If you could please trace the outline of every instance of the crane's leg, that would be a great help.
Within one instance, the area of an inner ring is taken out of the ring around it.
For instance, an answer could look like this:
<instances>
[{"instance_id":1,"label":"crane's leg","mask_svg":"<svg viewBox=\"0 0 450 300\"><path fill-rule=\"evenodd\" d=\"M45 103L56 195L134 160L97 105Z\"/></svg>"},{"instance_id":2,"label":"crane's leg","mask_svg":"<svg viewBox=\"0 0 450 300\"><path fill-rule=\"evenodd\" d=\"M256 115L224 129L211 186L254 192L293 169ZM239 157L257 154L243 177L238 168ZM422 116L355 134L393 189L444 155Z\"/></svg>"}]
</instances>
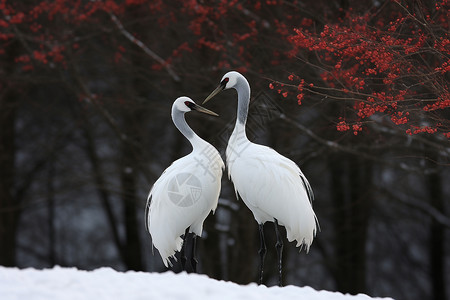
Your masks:
<instances>
[{"instance_id":1,"label":"crane's leg","mask_svg":"<svg viewBox=\"0 0 450 300\"><path fill-rule=\"evenodd\" d=\"M275 229L275 230L277 241L275 246L276 248L278 260L278 264L279 280L279 285L281 288L282 284L282 261L283 243L282 238L279 232L278 223L277 219L274 219Z\"/></svg>"},{"instance_id":2,"label":"crane's leg","mask_svg":"<svg viewBox=\"0 0 450 300\"><path fill-rule=\"evenodd\" d=\"M266 251L266 246L264 237L263 224L262 222L259 226L260 241L261 243L260 248L258 252L260 257L260 261L259 280L259 284L262 284L263 278L263 274L264 262Z\"/></svg>"},{"instance_id":3,"label":"crane's leg","mask_svg":"<svg viewBox=\"0 0 450 300\"><path fill-rule=\"evenodd\" d=\"M196 241L197 237L194 233L192 240L192 253L191 262L192 268L194 273L197 273L197 267L198 261L196 255Z\"/></svg>"},{"instance_id":4,"label":"crane's leg","mask_svg":"<svg viewBox=\"0 0 450 300\"><path fill-rule=\"evenodd\" d=\"M185 271L186 269L185 267L187 259L185 250L186 246L187 238L189 231L189 226L185 231L185 233L183 237L183 242L182 247L180 253L181 258L182 271Z\"/></svg>"}]
</instances>

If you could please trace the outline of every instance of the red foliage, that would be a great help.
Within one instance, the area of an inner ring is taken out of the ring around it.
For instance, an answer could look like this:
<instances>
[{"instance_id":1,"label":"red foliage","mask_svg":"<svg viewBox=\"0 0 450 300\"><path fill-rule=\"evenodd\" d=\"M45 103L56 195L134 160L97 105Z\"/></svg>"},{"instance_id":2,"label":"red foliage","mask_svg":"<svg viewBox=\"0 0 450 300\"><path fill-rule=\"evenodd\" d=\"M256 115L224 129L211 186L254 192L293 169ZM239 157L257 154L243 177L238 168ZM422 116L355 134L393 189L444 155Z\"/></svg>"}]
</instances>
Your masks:
<instances>
[{"instance_id":1,"label":"red foliage","mask_svg":"<svg viewBox=\"0 0 450 300\"><path fill-rule=\"evenodd\" d=\"M361 131L360 125L362 121L378 113L388 114L395 125L410 125L405 129L409 134L441 132L435 115L431 118L427 118L427 122L434 124L430 126L420 126L426 112L450 108L449 89L447 74L450 69L448 27L449 12L448 1L439 1L431 19L428 15L422 18L398 5L395 2L385 10L394 8L391 13L380 16L380 12L359 15L349 10L338 23L326 24L320 31L311 31L312 23L306 18L288 39L294 47L287 54L293 57L304 51L315 53L319 59L316 64L320 67L320 81L314 86L332 89L334 94L353 99L354 116L346 121L352 120L354 133ZM345 131L350 129L346 122L340 121L337 126L338 131ZM414 109L422 106L422 110ZM303 95L300 88L299 95Z\"/></svg>"},{"instance_id":2,"label":"red foliage","mask_svg":"<svg viewBox=\"0 0 450 300\"><path fill-rule=\"evenodd\" d=\"M340 121L339 124L338 122L336 127L338 131L346 131L350 129L350 126L344 121Z\"/></svg>"},{"instance_id":3,"label":"red foliage","mask_svg":"<svg viewBox=\"0 0 450 300\"><path fill-rule=\"evenodd\" d=\"M115 24L111 21L110 14L116 14L124 25L135 24L134 15L145 10L146 21L151 23L153 32L173 26L184 31L178 34L184 38L168 45L154 41L154 47L162 59L149 63L147 70L159 72L168 66L182 62L185 56L189 60L193 52L204 52L214 57L214 69L225 69L252 70L260 73L280 67L289 72L287 78L289 85L283 86L274 82L269 84L269 88L278 92L282 98L294 98L300 106L313 94L327 95L346 100L345 118L336 122L338 131L351 131L357 135L374 115L385 115L395 126L401 126L410 133L433 132L433 130L417 130L427 126L448 136L449 127L440 116L450 105L448 79L450 68L450 40L448 34L449 4L448 0L437 1L432 11L424 10L424 14L416 14L414 10L392 1L377 10L359 13L357 8L337 12L341 17L336 19L336 11L332 21L326 21L329 11L324 11L320 19L309 14L305 17L301 5L296 1L289 3L282 1L255 1L250 3L233 0L204 1L190 0L181 2L137 0L107 0L89 1L75 0L35 1L25 5L19 1L0 0L0 11L4 18L0 19L0 55L4 55L4 49L14 39L26 42L26 46L16 52L14 60L24 72L33 72L42 68L67 67L68 55L82 54L85 49L83 42L91 28L98 28L95 38L102 44L102 36L118 32ZM135 53L117 37L108 40L110 44L109 62L126 63L125 56ZM301 77L295 70L287 69L297 58L306 56L307 65L317 65L315 76ZM284 9L282 14L273 13L275 6ZM140 37L131 32L135 39L133 43L137 44Z\"/></svg>"}]
</instances>

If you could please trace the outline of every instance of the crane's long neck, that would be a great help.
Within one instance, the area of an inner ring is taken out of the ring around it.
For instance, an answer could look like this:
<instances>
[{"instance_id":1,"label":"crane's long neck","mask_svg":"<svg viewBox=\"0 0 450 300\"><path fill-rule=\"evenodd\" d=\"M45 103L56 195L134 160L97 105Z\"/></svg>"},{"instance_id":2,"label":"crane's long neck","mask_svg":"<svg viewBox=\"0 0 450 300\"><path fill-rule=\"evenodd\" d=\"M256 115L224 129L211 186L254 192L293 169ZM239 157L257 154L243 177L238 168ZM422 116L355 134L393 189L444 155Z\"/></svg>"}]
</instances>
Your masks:
<instances>
[{"instance_id":1,"label":"crane's long neck","mask_svg":"<svg viewBox=\"0 0 450 300\"><path fill-rule=\"evenodd\" d=\"M180 111L180 110L175 109L173 110L172 111L172 118L173 122L179 131L188 139L191 144L193 148L193 150L198 149L205 141L202 139L190 128L185 119L185 112Z\"/></svg>"},{"instance_id":2,"label":"crane's long neck","mask_svg":"<svg viewBox=\"0 0 450 300\"><path fill-rule=\"evenodd\" d=\"M234 134L242 135L246 138L245 128L248 115L249 106L250 98L250 87L247 81L244 77L240 77L242 78L238 78L237 84L235 86L238 96L237 118L234 131Z\"/></svg>"}]
</instances>

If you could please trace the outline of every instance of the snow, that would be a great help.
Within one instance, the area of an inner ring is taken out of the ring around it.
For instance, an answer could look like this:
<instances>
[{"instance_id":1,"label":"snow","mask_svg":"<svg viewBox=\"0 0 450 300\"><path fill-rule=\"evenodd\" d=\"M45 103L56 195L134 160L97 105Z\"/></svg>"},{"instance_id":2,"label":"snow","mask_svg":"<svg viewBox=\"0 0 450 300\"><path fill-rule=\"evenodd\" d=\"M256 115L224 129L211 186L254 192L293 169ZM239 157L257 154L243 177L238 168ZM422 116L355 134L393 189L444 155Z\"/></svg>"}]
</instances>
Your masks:
<instances>
[{"instance_id":1,"label":"snow","mask_svg":"<svg viewBox=\"0 0 450 300\"><path fill-rule=\"evenodd\" d=\"M2 300L13 300L17 299L40 300L65 299L63 300L116 299L138 300L173 299L193 300L202 299L253 299L257 300L268 299L348 300L380 299L361 294L354 296L334 292L322 291L317 291L309 287L288 286L284 287L273 287L259 286L255 284L244 285L212 279L205 275L167 272L163 273L127 272L119 272L109 268L102 268L91 271L86 271L69 268L55 267L51 269L40 270L28 268L29 269L8 268L0 266L0 294ZM388 300L393 298L382 298Z\"/></svg>"}]
</instances>

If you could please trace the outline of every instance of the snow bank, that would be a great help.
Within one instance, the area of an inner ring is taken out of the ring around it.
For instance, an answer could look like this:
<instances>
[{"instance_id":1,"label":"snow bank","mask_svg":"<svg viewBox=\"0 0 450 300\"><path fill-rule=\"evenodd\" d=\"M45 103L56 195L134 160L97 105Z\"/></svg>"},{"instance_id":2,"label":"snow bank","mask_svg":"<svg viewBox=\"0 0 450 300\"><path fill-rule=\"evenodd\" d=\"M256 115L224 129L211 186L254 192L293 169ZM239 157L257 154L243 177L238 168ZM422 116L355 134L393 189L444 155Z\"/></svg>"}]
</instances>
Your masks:
<instances>
[{"instance_id":1,"label":"snow bank","mask_svg":"<svg viewBox=\"0 0 450 300\"><path fill-rule=\"evenodd\" d=\"M128 272L118 272L110 268L102 268L92 271L84 271L73 268L64 268L58 267L43 270L29 269L6 268L0 266L0 299L5 300L25 299L30 300L72 300L124 299L131 300L180 299L187 300L210 299L244 299L249 300L276 299L339 300L358 300L377 299L361 294L352 296L334 292L322 291L317 291L309 287L286 286L281 288L277 287L268 287L251 284L244 286L229 282L215 280L203 275L182 273L177 275L172 272L160 273ZM382 298L387 300L392 298Z\"/></svg>"}]
</instances>

